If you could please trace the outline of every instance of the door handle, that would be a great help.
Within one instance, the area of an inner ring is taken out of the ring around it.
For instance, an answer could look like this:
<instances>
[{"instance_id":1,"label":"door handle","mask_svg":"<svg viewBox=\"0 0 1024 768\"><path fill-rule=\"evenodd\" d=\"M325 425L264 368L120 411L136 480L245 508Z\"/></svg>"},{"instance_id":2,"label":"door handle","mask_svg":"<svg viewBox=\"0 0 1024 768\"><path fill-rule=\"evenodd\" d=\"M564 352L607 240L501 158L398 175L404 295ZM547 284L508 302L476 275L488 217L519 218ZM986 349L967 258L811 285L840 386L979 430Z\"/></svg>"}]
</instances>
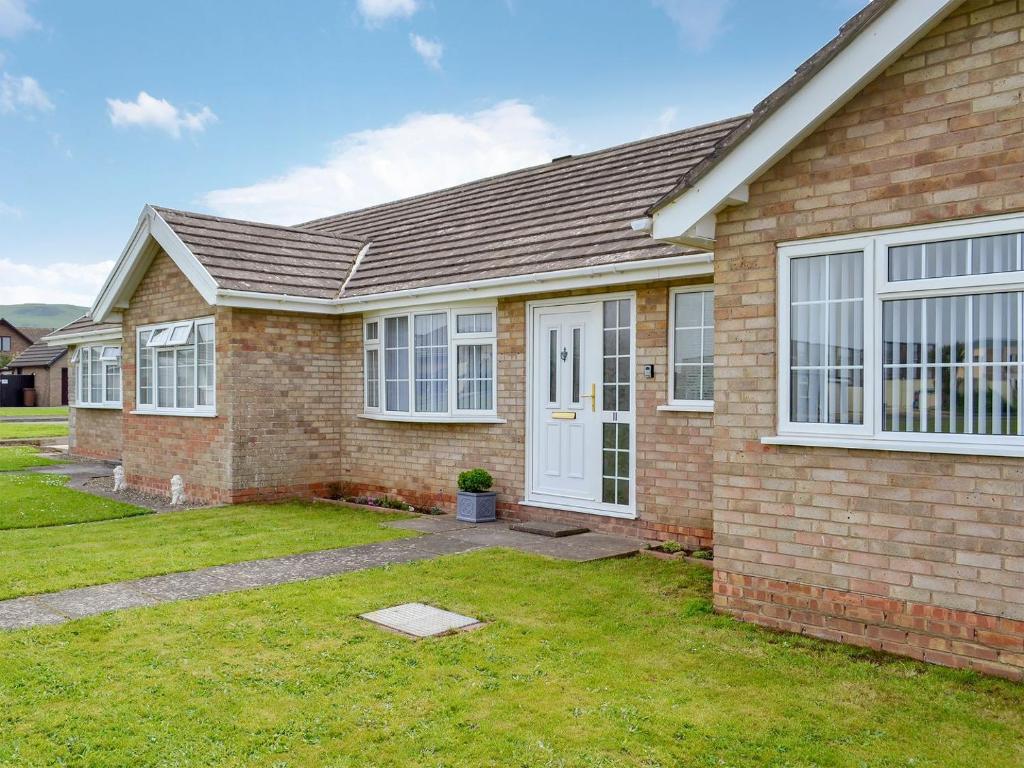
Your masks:
<instances>
[{"instance_id":1,"label":"door handle","mask_svg":"<svg viewBox=\"0 0 1024 768\"><path fill-rule=\"evenodd\" d=\"M589 398L591 401L591 408L592 412L596 412L596 384L592 383L590 387L590 394L582 394L581 397L585 398Z\"/></svg>"}]
</instances>

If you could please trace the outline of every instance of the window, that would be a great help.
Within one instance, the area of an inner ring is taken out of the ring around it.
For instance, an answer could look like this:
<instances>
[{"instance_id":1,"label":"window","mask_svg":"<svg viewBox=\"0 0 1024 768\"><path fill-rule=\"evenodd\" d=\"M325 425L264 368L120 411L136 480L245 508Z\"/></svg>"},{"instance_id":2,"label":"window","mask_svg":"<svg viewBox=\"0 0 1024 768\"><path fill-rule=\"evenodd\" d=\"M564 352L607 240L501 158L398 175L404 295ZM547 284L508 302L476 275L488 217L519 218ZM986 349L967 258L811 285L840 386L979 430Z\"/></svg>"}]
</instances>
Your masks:
<instances>
[{"instance_id":1,"label":"window","mask_svg":"<svg viewBox=\"0 0 1024 768\"><path fill-rule=\"evenodd\" d=\"M391 414L433 420L464 416L493 416L495 412L495 376L496 342L494 309L443 309L395 314L367 320L364 324L364 364L365 410L369 413Z\"/></svg>"},{"instance_id":2,"label":"window","mask_svg":"<svg viewBox=\"0 0 1024 768\"><path fill-rule=\"evenodd\" d=\"M704 287L696 289L688 288L674 289L670 294L670 322L671 334L669 342L672 365L669 380L670 391L669 398L670 405L700 409L708 409L713 406L714 388L714 312L713 291Z\"/></svg>"},{"instance_id":3,"label":"window","mask_svg":"<svg viewBox=\"0 0 1024 768\"><path fill-rule=\"evenodd\" d=\"M213 318L172 323L140 329L137 334L137 394L139 411L185 415L213 415L215 411L215 331Z\"/></svg>"},{"instance_id":4,"label":"window","mask_svg":"<svg viewBox=\"0 0 1024 768\"><path fill-rule=\"evenodd\" d=\"M1024 411L1020 408L1024 384L1020 353L1024 328L1024 221L1019 216L890 233L826 243L804 243L780 248L780 433L861 437L893 443L957 446L1024 446Z\"/></svg>"},{"instance_id":5,"label":"window","mask_svg":"<svg viewBox=\"0 0 1024 768\"><path fill-rule=\"evenodd\" d=\"M122 395L121 384L121 348L117 346L84 346L78 348L72 357L72 362L76 365L77 389L77 407L99 407L116 408L121 406Z\"/></svg>"},{"instance_id":6,"label":"window","mask_svg":"<svg viewBox=\"0 0 1024 768\"><path fill-rule=\"evenodd\" d=\"M603 302L602 449L602 503L620 505L630 505L630 468L632 411L631 404L632 362L632 301L628 299L611 299Z\"/></svg>"},{"instance_id":7,"label":"window","mask_svg":"<svg viewBox=\"0 0 1024 768\"><path fill-rule=\"evenodd\" d=\"M8 336L0 336L0 352L10 352L12 347L12 337Z\"/></svg>"}]
</instances>

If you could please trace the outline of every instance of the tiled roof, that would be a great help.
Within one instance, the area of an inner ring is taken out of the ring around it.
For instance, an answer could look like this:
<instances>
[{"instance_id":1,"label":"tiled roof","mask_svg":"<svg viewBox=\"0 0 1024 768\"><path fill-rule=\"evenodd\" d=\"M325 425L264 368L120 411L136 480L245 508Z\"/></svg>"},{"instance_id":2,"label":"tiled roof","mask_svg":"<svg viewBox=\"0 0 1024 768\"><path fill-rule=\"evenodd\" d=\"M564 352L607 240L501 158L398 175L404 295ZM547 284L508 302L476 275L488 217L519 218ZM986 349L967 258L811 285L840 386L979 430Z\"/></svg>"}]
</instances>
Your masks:
<instances>
[{"instance_id":1,"label":"tiled roof","mask_svg":"<svg viewBox=\"0 0 1024 768\"><path fill-rule=\"evenodd\" d=\"M49 367L58 361L67 351L67 347L51 346L44 343L37 342L12 359L8 365L9 368L35 367Z\"/></svg>"},{"instance_id":2,"label":"tiled roof","mask_svg":"<svg viewBox=\"0 0 1024 768\"><path fill-rule=\"evenodd\" d=\"M684 248L652 240L648 234L631 230L630 222L643 216L646 210L747 118L743 116L509 173L420 196L305 223L300 229L336 234L359 233L372 241L367 253L346 287L344 296L350 296L665 257L685 253Z\"/></svg>"},{"instance_id":3,"label":"tiled roof","mask_svg":"<svg viewBox=\"0 0 1024 768\"><path fill-rule=\"evenodd\" d=\"M328 299L336 298L366 240L358 236L255 223L155 207L155 209L206 269L221 288L252 292L259 292Z\"/></svg>"},{"instance_id":4,"label":"tiled roof","mask_svg":"<svg viewBox=\"0 0 1024 768\"><path fill-rule=\"evenodd\" d=\"M31 338L33 342L37 341L46 335L52 332L53 328L22 327L18 329L27 336Z\"/></svg>"},{"instance_id":5,"label":"tiled roof","mask_svg":"<svg viewBox=\"0 0 1024 768\"><path fill-rule=\"evenodd\" d=\"M79 318L49 334L49 336L59 337L65 335L88 333L96 331L112 331L121 329L121 322L116 322L98 323L94 322L90 316L87 314Z\"/></svg>"}]
</instances>

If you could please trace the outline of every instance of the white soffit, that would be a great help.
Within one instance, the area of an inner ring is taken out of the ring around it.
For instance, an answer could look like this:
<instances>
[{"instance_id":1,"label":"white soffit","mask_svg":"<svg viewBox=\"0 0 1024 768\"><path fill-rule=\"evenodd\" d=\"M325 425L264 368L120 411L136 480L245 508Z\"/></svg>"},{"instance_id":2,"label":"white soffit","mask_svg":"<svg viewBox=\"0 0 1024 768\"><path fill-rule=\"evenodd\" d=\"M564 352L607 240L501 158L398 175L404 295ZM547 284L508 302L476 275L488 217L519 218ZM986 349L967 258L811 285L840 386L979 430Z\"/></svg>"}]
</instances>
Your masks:
<instances>
[{"instance_id":1,"label":"white soffit","mask_svg":"<svg viewBox=\"0 0 1024 768\"><path fill-rule=\"evenodd\" d=\"M742 195L735 194L766 171L901 55L962 0L898 0L848 43L835 57L791 96L692 186L654 212L652 237L707 248L714 234L707 217L727 206L742 201Z\"/></svg>"}]
</instances>

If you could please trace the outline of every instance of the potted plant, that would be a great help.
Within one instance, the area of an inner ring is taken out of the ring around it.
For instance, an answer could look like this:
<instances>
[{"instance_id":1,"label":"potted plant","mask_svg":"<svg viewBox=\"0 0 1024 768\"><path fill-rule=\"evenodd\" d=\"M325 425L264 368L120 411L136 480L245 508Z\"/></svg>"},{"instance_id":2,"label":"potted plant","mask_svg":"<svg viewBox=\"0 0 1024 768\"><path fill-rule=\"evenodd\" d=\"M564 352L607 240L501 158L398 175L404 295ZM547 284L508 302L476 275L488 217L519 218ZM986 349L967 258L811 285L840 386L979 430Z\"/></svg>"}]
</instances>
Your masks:
<instances>
[{"instance_id":1,"label":"potted plant","mask_svg":"<svg viewBox=\"0 0 1024 768\"><path fill-rule=\"evenodd\" d=\"M496 517L496 493L489 491L493 484L493 477L485 470L477 468L460 473L458 478L457 511L457 520L476 523L494 521Z\"/></svg>"}]
</instances>

